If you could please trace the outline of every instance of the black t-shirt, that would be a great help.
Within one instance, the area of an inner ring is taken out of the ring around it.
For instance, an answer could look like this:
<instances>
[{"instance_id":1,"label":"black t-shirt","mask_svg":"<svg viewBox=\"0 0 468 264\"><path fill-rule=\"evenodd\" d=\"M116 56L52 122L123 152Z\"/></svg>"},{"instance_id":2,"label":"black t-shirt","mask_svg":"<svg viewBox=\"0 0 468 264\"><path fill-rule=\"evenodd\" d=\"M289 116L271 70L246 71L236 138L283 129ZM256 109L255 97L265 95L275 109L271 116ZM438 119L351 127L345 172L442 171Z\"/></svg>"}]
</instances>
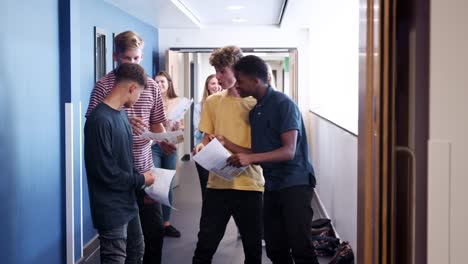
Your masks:
<instances>
[{"instance_id":1,"label":"black t-shirt","mask_svg":"<svg viewBox=\"0 0 468 264\"><path fill-rule=\"evenodd\" d=\"M118 111L110 107L106 103L101 103L91 112L86 121L84 131L84 153L92 217L95 228L104 230L122 226L138 214L138 208L136 202L135 190L141 188L144 184L144 177L134 167L132 148L133 141L131 128L129 123L127 114L124 110Z\"/></svg>"}]
</instances>

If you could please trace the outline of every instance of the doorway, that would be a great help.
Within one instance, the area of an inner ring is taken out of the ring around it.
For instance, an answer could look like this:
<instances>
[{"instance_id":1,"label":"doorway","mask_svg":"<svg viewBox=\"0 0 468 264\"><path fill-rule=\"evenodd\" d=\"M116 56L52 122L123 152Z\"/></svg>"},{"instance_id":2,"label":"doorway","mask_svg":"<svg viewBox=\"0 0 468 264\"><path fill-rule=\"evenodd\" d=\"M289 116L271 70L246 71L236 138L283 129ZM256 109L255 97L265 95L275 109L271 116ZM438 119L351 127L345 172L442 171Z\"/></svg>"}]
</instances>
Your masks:
<instances>
[{"instance_id":1,"label":"doorway","mask_svg":"<svg viewBox=\"0 0 468 264\"><path fill-rule=\"evenodd\" d=\"M201 100L206 77L215 73L214 69L209 63L209 57L214 48L171 48L167 51L166 58L166 69L172 77L177 94L189 98L193 98L194 103L191 108L190 112L185 117L184 121L185 127L191 128L184 131L184 138L191 139L185 141L183 147L179 149L179 155L189 154L194 146L194 129L196 125L193 124L193 109L194 105ZM255 55L260 57L266 61L272 69L274 78L275 88L291 97L297 104L298 98L298 72L297 68L298 54L296 48L242 48L244 55Z\"/></svg>"}]
</instances>

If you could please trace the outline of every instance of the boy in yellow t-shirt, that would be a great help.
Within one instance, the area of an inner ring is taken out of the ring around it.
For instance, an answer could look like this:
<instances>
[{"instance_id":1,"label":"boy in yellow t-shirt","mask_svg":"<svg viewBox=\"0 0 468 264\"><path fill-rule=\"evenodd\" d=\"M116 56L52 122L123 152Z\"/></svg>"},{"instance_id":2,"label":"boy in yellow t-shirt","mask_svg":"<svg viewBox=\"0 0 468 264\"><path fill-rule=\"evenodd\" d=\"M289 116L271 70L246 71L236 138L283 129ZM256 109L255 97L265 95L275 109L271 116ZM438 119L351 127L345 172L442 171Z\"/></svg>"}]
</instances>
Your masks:
<instances>
[{"instance_id":1,"label":"boy in yellow t-shirt","mask_svg":"<svg viewBox=\"0 0 468 264\"><path fill-rule=\"evenodd\" d=\"M228 222L232 215L239 229L243 245L246 263L261 263L262 248L261 243L262 221L262 193L264 189L264 181L260 167L256 165L250 165L244 172L231 181L225 179L210 172L208 183L203 202L197 246L193 258L193 263L210 263L223 236ZM205 133L202 143L196 146L195 152L200 151L209 141L210 136L220 136L239 146L250 148L251 144L249 113L257 101L252 97L241 98L235 89L236 83L232 66L243 56L239 47L227 46L212 53L210 59L210 64L215 67L217 79L223 88L223 92L209 96L204 105L199 126L199 130Z\"/></svg>"}]
</instances>

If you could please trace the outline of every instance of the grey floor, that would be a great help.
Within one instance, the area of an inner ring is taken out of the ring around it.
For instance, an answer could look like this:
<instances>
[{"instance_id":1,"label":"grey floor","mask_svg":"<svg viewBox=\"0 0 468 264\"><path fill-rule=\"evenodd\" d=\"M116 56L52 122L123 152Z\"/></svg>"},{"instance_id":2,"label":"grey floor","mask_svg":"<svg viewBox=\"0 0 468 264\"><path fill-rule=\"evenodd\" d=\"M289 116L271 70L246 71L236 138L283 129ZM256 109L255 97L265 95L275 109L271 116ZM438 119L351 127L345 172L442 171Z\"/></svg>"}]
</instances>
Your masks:
<instances>
[{"instance_id":1,"label":"grey floor","mask_svg":"<svg viewBox=\"0 0 468 264\"><path fill-rule=\"evenodd\" d=\"M200 186L195 166L192 160L187 162L181 162L180 167L178 170L180 184L174 190L174 206L177 210L173 210L171 221L172 225L181 231L182 235L181 238L175 238L165 237L164 244L162 262L164 264L180 264L191 263L191 259L196 245L201 209L201 195ZM232 219L230 220L224 236L213 259L213 264L242 264L244 260L242 244L237 238L237 229ZM263 251L263 259L262 263L271 263ZM320 259L320 263L329 263L324 259Z\"/></svg>"}]
</instances>

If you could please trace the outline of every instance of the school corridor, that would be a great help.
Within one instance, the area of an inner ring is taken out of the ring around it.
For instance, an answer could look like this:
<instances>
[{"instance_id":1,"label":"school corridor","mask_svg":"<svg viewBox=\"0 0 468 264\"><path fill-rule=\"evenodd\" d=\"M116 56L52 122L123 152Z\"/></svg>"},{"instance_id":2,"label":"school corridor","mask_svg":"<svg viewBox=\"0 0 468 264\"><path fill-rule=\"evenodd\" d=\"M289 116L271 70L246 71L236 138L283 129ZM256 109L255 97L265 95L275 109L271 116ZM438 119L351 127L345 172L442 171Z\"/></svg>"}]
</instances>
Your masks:
<instances>
[{"instance_id":1,"label":"school corridor","mask_svg":"<svg viewBox=\"0 0 468 264\"><path fill-rule=\"evenodd\" d=\"M468 181L468 123L464 117L468 112L468 49L468 1L456 0L137 0L0 0L0 7L0 239L0 264L94 264L99 262L99 241L92 219L84 153L84 125L92 91L99 79L117 68L114 39L120 32L135 31L144 40L138 62L151 79L161 70L171 74L178 97L193 98L194 105L202 102L205 79L216 71L209 62L211 52L227 45L238 45L244 54L260 56L270 66L276 89L289 97L297 104L302 115L310 154L317 182L313 201L314 217L331 219L337 235L352 246L356 264L457 264L466 262ZM201 206L199 181L192 162L179 162L178 183L175 193L172 224L182 232L182 238L164 238L163 264L190 264L196 243ZM214 264L243 263L243 249L232 220L214 259ZM178 158L192 151L193 145L193 108L184 117L184 141L178 144ZM270 263L264 253L262 262Z\"/></svg>"}]
</instances>

